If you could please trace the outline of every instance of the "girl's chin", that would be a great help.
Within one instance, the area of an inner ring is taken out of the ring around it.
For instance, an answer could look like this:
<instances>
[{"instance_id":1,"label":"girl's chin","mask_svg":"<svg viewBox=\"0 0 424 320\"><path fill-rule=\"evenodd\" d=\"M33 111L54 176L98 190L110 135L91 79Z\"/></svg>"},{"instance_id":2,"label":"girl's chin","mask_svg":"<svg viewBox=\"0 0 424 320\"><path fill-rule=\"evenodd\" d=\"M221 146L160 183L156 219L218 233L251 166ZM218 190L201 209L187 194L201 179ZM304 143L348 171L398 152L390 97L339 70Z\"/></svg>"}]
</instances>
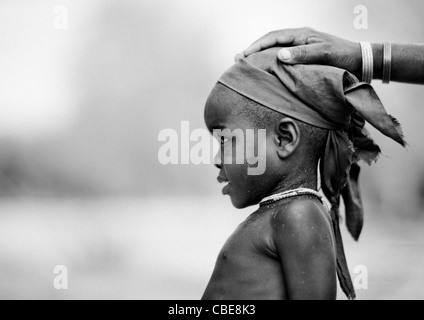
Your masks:
<instances>
[{"instance_id":1,"label":"girl's chin","mask_svg":"<svg viewBox=\"0 0 424 320\"><path fill-rule=\"evenodd\" d=\"M246 200L248 199L242 199L238 198L234 193L229 195L231 199L231 201L234 207L238 209L243 209L256 204L257 203L253 203Z\"/></svg>"}]
</instances>

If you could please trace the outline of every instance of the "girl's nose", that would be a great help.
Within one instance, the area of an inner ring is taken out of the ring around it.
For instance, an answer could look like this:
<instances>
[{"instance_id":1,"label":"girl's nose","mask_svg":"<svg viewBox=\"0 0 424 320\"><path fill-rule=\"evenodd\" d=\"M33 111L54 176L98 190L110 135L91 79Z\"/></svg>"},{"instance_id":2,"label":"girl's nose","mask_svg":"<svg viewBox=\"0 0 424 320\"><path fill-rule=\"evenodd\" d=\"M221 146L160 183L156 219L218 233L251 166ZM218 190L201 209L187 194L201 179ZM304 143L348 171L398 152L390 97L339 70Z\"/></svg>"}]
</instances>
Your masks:
<instances>
[{"instance_id":1,"label":"girl's nose","mask_svg":"<svg viewBox=\"0 0 424 320\"><path fill-rule=\"evenodd\" d=\"M217 169L222 169L223 159L222 160L222 155L221 151L218 151L216 155L215 154L214 163L215 167L219 168Z\"/></svg>"}]
</instances>

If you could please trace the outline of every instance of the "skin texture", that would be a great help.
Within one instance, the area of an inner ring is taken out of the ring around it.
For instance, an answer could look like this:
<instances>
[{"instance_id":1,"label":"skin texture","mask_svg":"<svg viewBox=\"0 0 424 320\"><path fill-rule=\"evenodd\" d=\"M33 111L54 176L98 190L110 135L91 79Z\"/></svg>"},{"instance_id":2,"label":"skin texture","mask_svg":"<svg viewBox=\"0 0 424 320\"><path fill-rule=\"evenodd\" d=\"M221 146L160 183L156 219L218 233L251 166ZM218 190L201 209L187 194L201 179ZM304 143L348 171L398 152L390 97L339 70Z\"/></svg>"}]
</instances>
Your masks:
<instances>
[{"instance_id":1,"label":"skin texture","mask_svg":"<svg viewBox=\"0 0 424 320\"><path fill-rule=\"evenodd\" d=\"M360 44L309 28L300 28L298 29L285 29L270 32L256 41L240 54L236 56L236 59L248 56L256 52L277 46L286 46L291 55L290 59L280 51L278 58L282 63L291 64L320 64L333 66L344 69L354 74L360 79L362 76L362 58ZM415 84L424 84L424 44L392 44L392 70L391 81ZM374 79L382 79L383 59L383 44L374 43L372 46L374 58Z\"/></svg>"},{"instance_id":2,"label":"skin texture","mask_svg":"<svg viewBox=\"0 0 424 320\"><path fill-rule=\"evenodd\" d=\"M211 278L202 299L224 300L233 299L336 299L336 274L334 244L330 218L327 210L316 197L302 196L262 206L248 217L234 232L227 241L220 252ZM256 204L266 196L286 190L303 187L316 189L316 164L308 156L308 146L302 139L302 133L294 120L284 116L267 127L266 144L267 167L264 174L259 176L247 176L247 164L231 164L224 161L216 165L219 170L220 181L229 181L230 185L228 193L234 206L240 208ZM232 107L237 101L237 94L222 85L217 85L209 97L205 110L205 121L210 132L217 128L241 129L254 128L250 122L232 113ZM238 148L228 143L224 136L221 152L217 155L218 159L225 160L229 148Z\"/></svg>"},{"instance_id":3,"label":"skin texture","mask_svg":"<svg viewBox=\"0 0 424 320\"><path fill-rule=\"evenodd\" d=\"M208 300L254 299L269 300L277 300L336 299L336 273L332 234L328 215L321 203L316 199L304 196L291 200L284 200L273 206L262 207L250 215L235 231L227 241L219 254L213 274L202 298Z\"/></svg>"}]
</instances>

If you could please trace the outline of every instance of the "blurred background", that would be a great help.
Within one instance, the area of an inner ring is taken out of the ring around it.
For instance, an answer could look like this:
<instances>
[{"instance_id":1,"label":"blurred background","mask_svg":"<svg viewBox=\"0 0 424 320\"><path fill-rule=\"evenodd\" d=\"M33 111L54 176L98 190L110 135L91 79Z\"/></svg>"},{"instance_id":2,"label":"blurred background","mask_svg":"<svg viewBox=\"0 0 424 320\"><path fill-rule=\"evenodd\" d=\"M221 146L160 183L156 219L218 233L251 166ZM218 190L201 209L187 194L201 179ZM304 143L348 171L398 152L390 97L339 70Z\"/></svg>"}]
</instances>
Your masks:
<instances>
[{"instance_id":1,"label":"blurred background","mask_svg":"<svg viewBox=\"0 0 424 320\"><path fill-rule=\"evenodd\" d=\"M424 28L424 3L420 0L305 1L187 0L98 0L84 1L50 0L1 0L0 8L0 299L199 299L209 279L219 250L234 229L254 208L239 210L233 208L229 199L221 196L221 188L216 181L217 171L212 165L163 165L158 162L159 131L169 128L180 132L181 121L189 121L191 130L204 127L203 104L217 79L232 63L234 55L270 30L308 26L356 41L412 43L423 42ZM355 266L365 266L368 271L368 289L358 290L358 299L423 299L424 265L424 142L421 135L424 122L424 87L394 83L384 87L378 80L373 84L387 110L401 120L409 145L407 151L371 130L385 153L373 168L363 167L362 188L366 209L366 220L362 237L357 244L345 233L347 257L353 273ZM368 30L354 29L354 7L364 4L368 10ZM68 290L54 289L54 269L59 264L68 268Z\"/></svg>"}]
</instances>

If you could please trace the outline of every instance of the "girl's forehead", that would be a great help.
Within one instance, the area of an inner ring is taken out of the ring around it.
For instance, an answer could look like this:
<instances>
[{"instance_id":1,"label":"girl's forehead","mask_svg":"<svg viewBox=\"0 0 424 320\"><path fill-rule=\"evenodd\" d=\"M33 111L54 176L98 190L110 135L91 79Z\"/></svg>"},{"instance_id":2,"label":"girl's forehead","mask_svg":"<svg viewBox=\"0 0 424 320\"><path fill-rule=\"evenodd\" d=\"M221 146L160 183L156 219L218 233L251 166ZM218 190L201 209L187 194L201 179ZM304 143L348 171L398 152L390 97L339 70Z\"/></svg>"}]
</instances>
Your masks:
<instances>
[{"instance_id":1,"label":"girl's forehead","mask_svg":"<svg viewBox=\"0 0 424 320\"><path fill-rule=\"evenodd\" d=\"M217 84L212 91L207 100L205 107L205 121L208 127L215 127L224 126L233 121L236 120L232 112L232 110L237 102L230 90L221 85Z\"/></svg>"},{"instance_id":2,"label":"girl's forehead","mask_svg":"<svg viewBox=\"0 0 424 320\"><path fill-rule=\"evenodd\" d=\"M228 128L232 130L237 129L245 130L247 128L252 128L255 126L246 117L241 115L240 112L245 106L245 105L240 94L219 83L217 83L206 102L205 111L205 122L208 128L211 132L216 129Z\"/></svg>"}]
</instances>

